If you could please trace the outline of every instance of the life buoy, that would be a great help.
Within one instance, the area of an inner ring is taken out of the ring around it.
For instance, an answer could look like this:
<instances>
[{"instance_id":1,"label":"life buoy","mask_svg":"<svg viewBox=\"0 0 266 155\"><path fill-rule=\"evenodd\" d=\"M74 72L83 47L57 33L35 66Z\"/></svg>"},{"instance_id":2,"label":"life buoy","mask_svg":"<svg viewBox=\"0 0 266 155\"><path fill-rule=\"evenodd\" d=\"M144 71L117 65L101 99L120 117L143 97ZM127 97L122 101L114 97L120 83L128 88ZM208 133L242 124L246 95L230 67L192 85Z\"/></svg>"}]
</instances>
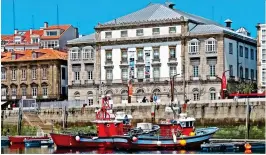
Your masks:
<instances>
[{"instance_id":1,"label":"life buoy","mask_svg":"<svg viewBox=\"0 0 266 155\"><path fill-rule=\"evenodd\" d=\"M107 124L107 127L110 127L110 124Z\"/></svg>"},{"instance_id":2,"label":"life buoy","mask_svg":"<svg viewBox=\"0 0 266 155\"><path fill-rule=\"evenodd\" d=\"M76 141L80 141L80 137L78 136L75 137Z\"/></svg>"},{"instance_id":3,"label":"life buoy","mask_svg":"<svg viewBox=\"0 0 266 155\"><path fill-rule=\"evenodd\" d=\"M133 142L135 142L139 139L135 136L133 136L132 139Z\"/></svg>"}]
</instances>

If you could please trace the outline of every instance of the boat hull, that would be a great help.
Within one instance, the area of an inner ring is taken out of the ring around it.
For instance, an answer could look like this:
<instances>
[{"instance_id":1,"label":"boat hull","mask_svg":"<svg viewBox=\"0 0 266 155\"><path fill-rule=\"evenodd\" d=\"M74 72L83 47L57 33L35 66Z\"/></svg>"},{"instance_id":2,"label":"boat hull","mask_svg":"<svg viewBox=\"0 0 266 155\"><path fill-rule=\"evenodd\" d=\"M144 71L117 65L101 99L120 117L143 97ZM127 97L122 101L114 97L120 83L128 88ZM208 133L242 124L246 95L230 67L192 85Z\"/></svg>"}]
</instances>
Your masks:
<instances>
[{"instance_id":1,"label":"boat hull","mask_svg":"<svg viewBox=\"0 0 266 155\"><path fill-rule=\"evenodd\" d=\"M180 137L175 140L171 137L146 136L138 136L137 141L133 142L132 140L133 136L120 136L104 137L100 137L93 139L92 137L80 136L80 138L77 142L76 136L64 134L56 134L52 133L50 134L53 140L57 147L62 148L62 147L67 148L104 148L108 149L131 150L147 150L170 149L187 148L185 149L193 148L191 149L200 148L201 143L207 142L218 129L219 128L206 128L204 134L199 134L195 136L191 136L180 138ZM186 145L181 145L182 141L186 140Z\"/></svg>"}]
</instances>

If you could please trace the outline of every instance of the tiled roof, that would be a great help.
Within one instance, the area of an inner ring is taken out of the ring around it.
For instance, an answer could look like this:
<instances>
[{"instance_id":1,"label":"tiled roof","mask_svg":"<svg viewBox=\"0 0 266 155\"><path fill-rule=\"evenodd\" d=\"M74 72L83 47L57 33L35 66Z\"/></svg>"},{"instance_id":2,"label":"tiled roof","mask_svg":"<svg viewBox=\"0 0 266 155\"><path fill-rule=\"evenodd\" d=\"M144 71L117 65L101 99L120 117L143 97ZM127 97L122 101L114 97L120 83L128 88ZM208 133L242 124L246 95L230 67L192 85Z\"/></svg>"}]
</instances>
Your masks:
<instances>
[{"instance_id":1,"label":"tiled roof","mask_svg":"<svg viewBox=\"0 0 266 155\"><path fill-rule=\"evenodd\" d=\"M31 37L29 36L34 35L38 35L42 38L40 39L56 39L60 38L63 33L70 27L72 26L70 25L52 25L47 28L39 30L32 30L32 34L30 34L30 30L24 31L22 32L26 32L21 35L19 33L14 35L15 34L11 35L2 35L1 38L2 40L9 41L11 44L14 40L14 36L22 36L22 45L23 43L28 44L32 43L31 42ZM60 29L64 31L58 36L43 36L44 30L53 30L56 29ZM20 32L22 31L17 31Z\"/></svg>"},{"instance_id":2,"label":"tiled roof","mask_svg":"<svg viewBox=\"0 0 266 155\"><path fill-rule=\"evenodd\" d=\"M212 24L216 24L218 25L219 24L215 22L198 16L187 13L184 12L179 10L173 9L170 8L165 5L161 4L151 4L146 7L142 9L132 13L118 18L105 23L102 25L116 24L129 23L154 21L163 20L176 19L180 19L181 16L183 16L185 20L189 20L187 19L193 20L199 23Z\"/></svg>"},{"instance_id":3,"label":"tiled roof","mask_svg":"<svg viewBox=\"0 0 266 155\"><path fill-rule=\"evenodd\" d=\"M84 43L93 43L91 44L95 43L96 39L95 37L95 33L93 33L82 37L67 41L67 44L71 44Z\"/></svg>"},{"instance_id":4,"label":"tiled roof","mask_svg":"<svg viewBox=\"0 0 266 155\"><path fill-rule=\"evenodd\" d=\"M12 60L11 58L12 52L1 53L1 62L11 62L24 61L28 61L45 60L67 60L67 53L51 49L36 49L38 50L34 50L16 51L15 53L20 55L16 60ZM35 51L37 53L42 53L35 59L32 58L32 52Z\"/></svg>"}]
</instances>

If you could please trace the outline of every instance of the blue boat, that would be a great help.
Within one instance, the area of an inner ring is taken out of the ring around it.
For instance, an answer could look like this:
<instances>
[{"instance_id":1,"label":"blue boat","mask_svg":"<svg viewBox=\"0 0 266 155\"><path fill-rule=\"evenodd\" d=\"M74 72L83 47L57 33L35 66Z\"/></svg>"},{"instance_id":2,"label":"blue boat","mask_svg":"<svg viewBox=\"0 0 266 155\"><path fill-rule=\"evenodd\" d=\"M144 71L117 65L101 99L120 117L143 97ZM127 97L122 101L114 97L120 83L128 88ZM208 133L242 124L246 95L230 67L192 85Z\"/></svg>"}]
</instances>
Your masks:
<instances>
[{"instance_id":1,"label":"blue boat","mask_svg":"<svg viewBox=\"0 0 266 155\"><path fill-rule=\"evenodd\" d=\"M1 136L1 146L9 146L10 144L10 142L7 136Z\"/></svg>"},{"instance_id":2,"label":"blue boat","mask_svg":"<svg viewBox=\"0 0 266 155\"><path fill-rule=\"evenodd\" d=\"M50 139L49 140L43 139L34 139L30 140L24 140L26 148L27 147L37 147L46 146L50 147L53 146L54 142Z\"/></svg>"}]
</instances>

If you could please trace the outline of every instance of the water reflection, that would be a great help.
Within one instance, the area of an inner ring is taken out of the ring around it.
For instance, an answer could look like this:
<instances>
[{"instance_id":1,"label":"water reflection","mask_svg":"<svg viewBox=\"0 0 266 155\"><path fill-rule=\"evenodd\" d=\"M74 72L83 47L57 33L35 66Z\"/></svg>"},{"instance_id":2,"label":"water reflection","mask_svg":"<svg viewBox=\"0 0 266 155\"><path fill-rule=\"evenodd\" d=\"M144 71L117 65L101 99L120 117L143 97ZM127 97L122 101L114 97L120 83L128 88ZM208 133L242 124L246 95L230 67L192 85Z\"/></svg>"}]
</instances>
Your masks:
<instances>
[{"instance_id":1,"label":"water reflection","mask_svg":"<svg viewBox=\"0 0 266 155\"><path fill-rule=\"evenodd\" d=\"M57 149L56 147L52 147L30 148L25 148L24 145L13 145L9 146L1 147L1 154L225 154L223 153L232 154L240 153L242 154L246 153L247 154L253 153L260 154L264 154L265 150L258 151L254 151L250 152L251 151L235 152L203 152L199 151L183 150L172 150L144 151L123 151L115 150L95 149Z\"/></svg>"}]
</instances>

